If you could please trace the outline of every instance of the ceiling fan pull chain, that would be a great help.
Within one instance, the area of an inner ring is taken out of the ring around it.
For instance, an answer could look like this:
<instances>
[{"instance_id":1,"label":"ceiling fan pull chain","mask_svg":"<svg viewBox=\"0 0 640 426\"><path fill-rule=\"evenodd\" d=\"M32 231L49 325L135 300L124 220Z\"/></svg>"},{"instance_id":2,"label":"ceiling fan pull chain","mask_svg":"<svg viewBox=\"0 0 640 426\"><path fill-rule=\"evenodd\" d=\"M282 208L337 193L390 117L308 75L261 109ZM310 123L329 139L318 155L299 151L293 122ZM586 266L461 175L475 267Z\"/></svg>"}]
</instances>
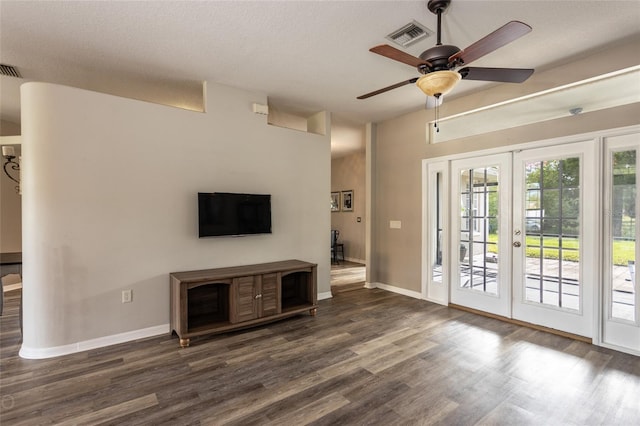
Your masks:
<instances>
[{"instance_id":1,"label":"ceiling fan pull chain","mask_svg":"<svg viewBox=\"0 0 640 426\"><path fill-rule=\"evenodd\" d=\"M439 128L438 124L439 118L439 100L440 94L435 94L434 96L436 100L435 105L435 115L434 128L436 129L436 133L439 133Z\"/></svg>"}]
</instances>

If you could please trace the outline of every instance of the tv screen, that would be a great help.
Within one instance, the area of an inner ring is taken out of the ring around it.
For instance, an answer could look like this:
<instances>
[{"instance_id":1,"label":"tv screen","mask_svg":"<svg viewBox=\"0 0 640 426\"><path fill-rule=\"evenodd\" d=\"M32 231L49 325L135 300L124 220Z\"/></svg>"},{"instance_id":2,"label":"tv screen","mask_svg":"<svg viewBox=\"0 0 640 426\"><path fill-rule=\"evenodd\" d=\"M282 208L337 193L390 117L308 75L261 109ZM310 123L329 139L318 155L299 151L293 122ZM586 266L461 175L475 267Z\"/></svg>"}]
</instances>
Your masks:
<instances>
[{"instance_id":1,"label":"tv screen","mask_svg":"<svg viewBox=\"0 0 640 426\"><path fill-rule=\"evenodd\" d=\"M198 193L199 231L199 237L220 236L243 235L271 233L271 210L270 195L257 194L217 193Z\"/></svg>"}]
</instances>

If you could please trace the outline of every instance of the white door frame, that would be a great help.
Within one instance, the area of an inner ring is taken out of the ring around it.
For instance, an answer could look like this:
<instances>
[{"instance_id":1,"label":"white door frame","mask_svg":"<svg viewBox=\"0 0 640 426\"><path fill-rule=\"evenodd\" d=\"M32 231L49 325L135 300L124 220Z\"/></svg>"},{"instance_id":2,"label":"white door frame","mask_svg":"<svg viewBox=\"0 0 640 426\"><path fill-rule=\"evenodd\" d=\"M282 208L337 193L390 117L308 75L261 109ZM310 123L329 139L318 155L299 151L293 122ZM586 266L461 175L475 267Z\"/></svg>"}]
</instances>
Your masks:
<instances>
[{"instance_id":1,"label":"white door frame","mask_svg":"<svg viewBox=\"0 0 640 426\"><path fill-rule=\"evenodd\" d=\"M638 355L640 355L640 293L638 285L639 279L637 272L635 276L635 317L633 321L613 317L611 312L612 302L611 298L613 270L611 244L613 232L611 228L611 213L613 209L612 196L612 153L630 150L636 150L636 191L638 187L638 166L640 162L640 132L634 134L620 135L603 138L603 171L604 175L603 206L605 213L603 219L603 266L602 281L604 285L602 291L602 345L608 347ZM635 257L637 266L639 259L638 255L640 251L639 243L640 229L637 220L640 209L640 197L636 196L635 204L636 218L636 227L635 232L636 248Z\"/></svg>"},{"instance_id":2,"label":"white door frame","mask_svg":"<svg viewBox=\"0 0 640 426\"><path fill-rule=\"evenodd\" d=\"M422 201L422 216L423 220L422 233L422 298L445 306L449 304L449 292L448 285L450 273L449 268L449 262L441 261L441 281L434 280L433 273L437 256L437 246L438 234L430 231L437 228L438 218L438 210L430 207L438 204L438 196L440 194L441 216L441 224L443 232L440 238L440 246L442 254L449 252L449 246L448 231L450 222L447 208L449 201L449 192L443 189L449 188L449 162L445 161L429 162L423 169L423 182L426 182L425 192ZM439 175L442 191L438 194L436 188Z\"/></svg>"},{"instance_id":3,"label":"white door frame","mask_svg":"<svg viewBox=\"0 0 640 426\"><path fill-rule=\"evenodd\" d=\"M463 287L460 282L460 256L450 256L449 263L450 302L456 304L510 318L511 314L511 288L510 281L511 273L510 269L511 259L510 232L511 214L510 208L511 184L511 152L451 161L450 178L451 208L449 216L451 221L450 228L451 253L456 252L455 248L460 246L461 227L460 212L460 171L465 170L497 166L499 171L498 180L498 228L499 232L497 266L497 294L491 294ZM470 265L475 262L470 258ZM469 235L474 232L470 228ZM469 194L472 199L474 194Z\"/></svg>"},{"instance_id":4,"label":"white door frame","mask_svg":"<svg viewBox=\"0 0 640 426\"><path fill-rule=\"evenodd\" d=\"M594 335L595 301L599 274L598 229L598 208L600 204L598 179L599 171L597 160L597 139L550 147L522 150L514 154L513 193L513 232L521 231L519 235L514 235L514 243L521 243L520 248L514 248L513 264L513 319L557 329L557 324L562 324L562 331L590 338ZM523 288L526 279L525 275L526 251L524 209L525 205L524 192L524 164L529 161L562 159L571 157L580 159L579 180L580 217L579 240L579 286L580 290L579 307L575 311L540 303L527 302Z\"/></svg>"},{"instance_id":5,"label":"white door frame","mask_svg":"<svg viewBox=\"0 0 640 426\"><path fill-rule=\"evenodd\" d=\"M426 178L428 165L439 162L444 162L481 155L486 155L556 145L583 141L592 139L597 141L599 147L605 138L608 138L636 133L640 133L640 124L621 128L597 131L562 137L501 147L436 157L422 160L423 174L423 192L423 213L422 278L422 294L424 299L428 293L430 282L426 278L431 272L431 263L427 247L427 243L430 233L429 223L427 217L429 211L428 196L429 182ZM594 311L592 344L604 346L614 349L639 355L640 353L629 348L613 345L602 340L603 326L603 310L602 306L604 297L601 285L594 289ZM447 220L450 216L449 212L444 212L445 218L443 240L449 240L451 231ZM603 215L601 207L597 214L599 227L595 232L602 237L602 229ZM598 265L603 265L604 259L601 249L598 256ZM449 281L445 281L446 292L450 291ZM599 158L598 170L602 170L602 162ZM600 278L604 279L601 267ZM448 202L444 207L449 208Z\"/></svg>"}]
</instances>

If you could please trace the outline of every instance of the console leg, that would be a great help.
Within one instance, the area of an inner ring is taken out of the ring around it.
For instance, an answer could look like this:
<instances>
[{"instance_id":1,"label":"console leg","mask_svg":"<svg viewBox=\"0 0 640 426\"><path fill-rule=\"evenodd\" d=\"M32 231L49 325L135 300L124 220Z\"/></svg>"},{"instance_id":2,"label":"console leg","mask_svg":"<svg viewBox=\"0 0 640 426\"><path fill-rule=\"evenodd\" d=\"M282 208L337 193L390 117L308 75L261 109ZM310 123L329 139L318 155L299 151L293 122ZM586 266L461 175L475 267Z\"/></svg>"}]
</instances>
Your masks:
<instances>
[{"instance_id":1,"label":"console leg","mask_svg":"<svg viewBox=\"0 0 640 426\"><path fill-rule=\"evenodd\" d=\"M316 316L317 312L317 308L313 308L311 309L310 310L310 315L312 316Z\"/></svg>"},{"instance_id":2,"label":"console leg","mask_svg":"<svg viewBox=\"0 0 640 426\"><path fill-rule=\"evenodd\" d=\"M180 337L179 341L181 348L184 348L189 347L190 343L190 339L188 338L185 339L181 338Z\"/></svg>"}]
</instances>

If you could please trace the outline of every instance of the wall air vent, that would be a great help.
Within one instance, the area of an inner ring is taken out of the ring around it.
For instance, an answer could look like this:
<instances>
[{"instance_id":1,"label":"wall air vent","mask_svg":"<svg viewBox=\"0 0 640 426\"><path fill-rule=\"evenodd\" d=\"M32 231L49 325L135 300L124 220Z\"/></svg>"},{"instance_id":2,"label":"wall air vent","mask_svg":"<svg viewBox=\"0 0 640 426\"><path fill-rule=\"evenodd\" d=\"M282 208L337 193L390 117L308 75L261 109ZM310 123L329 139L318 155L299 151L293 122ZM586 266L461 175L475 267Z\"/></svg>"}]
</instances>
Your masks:
<instances>
[{"instance_id":1,"label":"wall air vent","mask_svg":"<svg viewBox=\"0 0 640 426\"><path fill-rule=\"evenodd\" d=\"M433 31L414 20L412 22L393 32L386 37L389 40L403 47L406 47L419 41L427 38L434 33Z\"/></svg>"},{"instance_id":2,"label":"wall air vent","mask_svg":"<svg viewBox=\"0 0 640 426\"><path fill-rule=\"evenodd\" d=\"M0 64L0 75L5 76L21 78L21 76L17 69L13 66L4 64Z\"/></svg>"}]
</instances>

